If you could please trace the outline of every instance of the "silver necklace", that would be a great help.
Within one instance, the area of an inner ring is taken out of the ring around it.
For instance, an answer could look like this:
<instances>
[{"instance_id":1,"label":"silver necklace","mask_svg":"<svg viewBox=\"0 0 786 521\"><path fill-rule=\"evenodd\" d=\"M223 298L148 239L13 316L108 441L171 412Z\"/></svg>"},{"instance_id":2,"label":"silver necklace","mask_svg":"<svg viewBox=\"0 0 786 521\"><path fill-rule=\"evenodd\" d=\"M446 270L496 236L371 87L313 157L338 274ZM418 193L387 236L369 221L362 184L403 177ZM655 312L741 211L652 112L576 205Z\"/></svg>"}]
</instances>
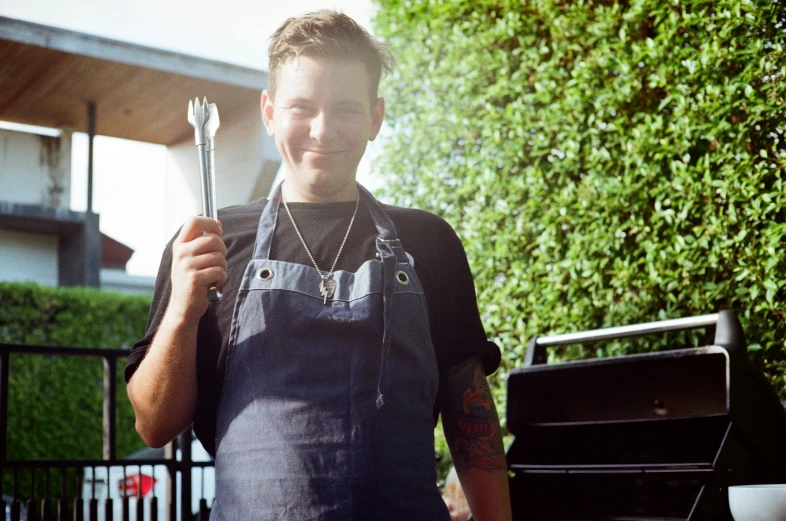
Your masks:
<instances>
[{"instance_id":1,"label":"silver necklace","mask_svg":"<svg viewBox=\"0 0 786 521\"><path fill-rule=\"evenodd\" d=\"M323 303L326 304L328 298L332 298L337 285L333 277L334 270L353 225L357 212L359 204L359 191L356 201L356 205L348 227L337 254L329 271L326 276L318 266L298 227L295 222L283 192L283 186L281 192L285 208L292 224L314 267L319 274L321 280L319 286L320 295L323 296Z\"/></svg>"}]
</instances>

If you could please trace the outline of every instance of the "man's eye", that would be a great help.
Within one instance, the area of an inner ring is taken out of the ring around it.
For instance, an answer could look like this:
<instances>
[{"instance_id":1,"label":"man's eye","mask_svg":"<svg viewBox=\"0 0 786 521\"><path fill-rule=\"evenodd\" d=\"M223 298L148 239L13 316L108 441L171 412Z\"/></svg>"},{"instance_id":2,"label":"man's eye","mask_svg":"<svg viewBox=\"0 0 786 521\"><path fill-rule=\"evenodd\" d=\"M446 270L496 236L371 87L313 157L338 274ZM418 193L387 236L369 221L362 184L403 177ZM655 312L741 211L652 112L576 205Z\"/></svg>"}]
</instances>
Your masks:
<instances>
[{"instance_id":1,"label":"man's eye","mask_svg":"<svg viewBox=\"0 0 786 521\"><path fill-rule=\"evenodd\" d=\"M297 104L299 105L295 105L291 106L291 110L296 113L301 114L306 114L312 112L312 107L308 105Z\"/></svg>"}]
</instances>

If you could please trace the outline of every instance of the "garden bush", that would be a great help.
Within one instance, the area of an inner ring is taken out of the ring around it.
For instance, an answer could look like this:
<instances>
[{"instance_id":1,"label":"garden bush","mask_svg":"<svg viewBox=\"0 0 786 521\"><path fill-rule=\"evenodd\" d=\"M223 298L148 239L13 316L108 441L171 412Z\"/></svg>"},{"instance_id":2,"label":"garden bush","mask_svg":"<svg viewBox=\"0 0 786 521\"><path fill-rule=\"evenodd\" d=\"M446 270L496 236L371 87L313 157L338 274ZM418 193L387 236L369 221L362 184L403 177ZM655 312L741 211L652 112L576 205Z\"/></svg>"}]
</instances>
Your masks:
<instances>
[{"instance_id":1,"label":"garden bush","mask_svg":"<svg viewBox=\"0 0 786 521\"><path fill-rule=\"evenodd\" d=\"M102 459L103 384L103 358L27 355L11 354L9 368L8 437L7 458L17 460L40 459ZM0 343L13 344L120 349L128 349L144 334L151 297L129 296L85 288L62 288L40 287L34 284L0 283ZM118 357L117 364L116 452L119 458L145 446L134 429L134 414L126 395L123 374L126 358ZM5 475L4 490L10 491L11 475Z\"/></svg>"},{"instance_id":2,"label":"garden bush","mask_svg":"<svg viewBox=\"0 0 786 521\"><path fill-rule=\"evenodd\" d=\"M481 314L489 336L503 348L502 367L491 381L502 412L505 377L521 363L529 337L734 310L745 328L751 360L766 374L782 398L786 398L786 260L783 253L786 225L784 162L786 7L774 0L527 0L376 0L375 33L390 44L398 62L394 73L382 84L391 136L375 169L386 177L386 195L395 202L435 211L453 224L464 243L474 273ZM685 345L705 340L696 333L550 350L550 360L613 355Z\"/></svg>"}]
</instances>

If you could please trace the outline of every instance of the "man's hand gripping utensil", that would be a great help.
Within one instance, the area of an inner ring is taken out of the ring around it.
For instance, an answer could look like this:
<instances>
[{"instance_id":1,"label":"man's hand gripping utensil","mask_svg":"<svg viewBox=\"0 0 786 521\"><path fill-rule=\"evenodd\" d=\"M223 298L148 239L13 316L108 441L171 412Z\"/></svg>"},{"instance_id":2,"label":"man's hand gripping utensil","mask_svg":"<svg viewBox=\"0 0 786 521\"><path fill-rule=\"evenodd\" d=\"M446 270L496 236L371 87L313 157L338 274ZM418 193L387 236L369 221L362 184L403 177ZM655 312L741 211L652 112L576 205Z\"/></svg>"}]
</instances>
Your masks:
<instances>
[{"instance_id":1,"label":"man's hand gripping utensil","mask_svg":"<svg viewBox=\"0 0 786 521\"><path fill-rule=\"evenodd\" d=\"M203 215L217 221L217 215L215 193L215 163L214 159L215 141L215 133L220 123L218 112L215 104L208 104L205 96L200 106L198 98L189 102L188 111L188 121L195 129L195 140L199 156ZM208 292L209 300L213 301L220 300L222 295L215 285L211 285Z\"/></svg>"}]
</instances>

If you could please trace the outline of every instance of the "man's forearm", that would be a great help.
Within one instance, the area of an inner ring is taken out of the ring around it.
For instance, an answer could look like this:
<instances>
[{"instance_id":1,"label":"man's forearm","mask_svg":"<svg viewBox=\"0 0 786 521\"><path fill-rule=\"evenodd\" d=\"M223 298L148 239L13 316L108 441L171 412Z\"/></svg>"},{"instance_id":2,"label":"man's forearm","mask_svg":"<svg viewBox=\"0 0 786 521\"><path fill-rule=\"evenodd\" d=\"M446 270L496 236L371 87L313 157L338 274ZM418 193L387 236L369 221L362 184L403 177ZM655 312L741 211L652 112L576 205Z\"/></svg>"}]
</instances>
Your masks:
<instances>
[{"instance_id":1,"label":"man's forearm","mask_svg":"<svg viewBox=\"0 0 786 521\"><path fill-rule=\"evenodd\" d=\"M149 445L155 447L163 446L188 427L192 421L196 405L197 388L196 367L196 347L197 323L190 323L167 313L162 321L147 354L130 380L127 388L128 394L136 415L136 429L144 441Z\"/></svg>"},{"instance_id":2,"label":"man's forearm","mask_svg":"<svg viewBox=\"0 0 786 521\"><path fill-rule=\"evenodd\" d=\"M492 471L486 469L466 468L457 472L463 489L474 521L508 521L512 519L511 514L507 471L502 470Z\"/></svg>"},{"instance_id":3,"label":"man's forearm","mask_svg":"<svg viewBox=\"0 0 786 521\"><path fill-rule=\"evenodd\" d=\"M498 416L480 360L474 359L453 368L441 389L443 426L457 472L474 519L478 521L509 521L511 517L507 468Z\"/></svg>"}]
</instances>

